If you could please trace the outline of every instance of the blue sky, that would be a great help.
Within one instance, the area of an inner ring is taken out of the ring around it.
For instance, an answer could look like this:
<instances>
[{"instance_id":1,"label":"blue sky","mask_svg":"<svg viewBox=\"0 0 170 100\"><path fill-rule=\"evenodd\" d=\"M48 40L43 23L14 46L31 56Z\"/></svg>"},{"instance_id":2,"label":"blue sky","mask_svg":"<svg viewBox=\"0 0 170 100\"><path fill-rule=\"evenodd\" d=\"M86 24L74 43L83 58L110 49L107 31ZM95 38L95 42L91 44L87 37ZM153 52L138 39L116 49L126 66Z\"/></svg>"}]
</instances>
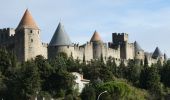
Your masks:
<instances>
[{"instance_id":1,"label":"blue sky","mask_svg":"<svg viewBox=\"0 0 170 100\"><path fill-rule=\"evenodd\" d=\"M66 32L67 32L73 42L82 44L89 41L94 31L97 30L100 34L101 38L106 42L112 41L111 37L113 32L120 32L120 33L124 32L129 34L129 41L132 42L137 41L144 50L149 52L153 52L157 45L158 47L170 57L170 47L168 43L170 43L170 1L166 0L1 0L0 13L0 28L5 28L7 27L16 28L24 13L27 7L28 8L37 24L41 30L41 38L43 42L49 42L57 26L60 21L64 24Z\"/></svg>"}]
</instances>

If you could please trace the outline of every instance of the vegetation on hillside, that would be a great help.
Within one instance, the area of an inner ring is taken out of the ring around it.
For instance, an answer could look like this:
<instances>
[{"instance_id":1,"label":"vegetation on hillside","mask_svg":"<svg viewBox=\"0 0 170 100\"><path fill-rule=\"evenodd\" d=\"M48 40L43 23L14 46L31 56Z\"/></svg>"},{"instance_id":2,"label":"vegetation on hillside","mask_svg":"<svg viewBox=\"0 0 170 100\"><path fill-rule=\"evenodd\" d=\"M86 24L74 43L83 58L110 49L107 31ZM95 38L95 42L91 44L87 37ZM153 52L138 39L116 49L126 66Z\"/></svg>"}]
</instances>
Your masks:
<instances>
[{"instance_id":1,"label":"vegetation on hillside","mask_svg":"<svg viewBox=\"0 0 170 100\"><path fill-rule=\"evenodd\" d=\"M168 61L162 66L159 61L155 64L149 67L146 58L144 63L138 64L142 61L133 60L129 60L128 66L125 66L123 62L118 66L116 64L114 58L110 57L106 63L104 63L102 58L98 60L93 60L89 63L82 62L78 59L75 60L71 57L67 57L66 53L61 53L57 55L55 59L46 59L42 56L38 56L34 59L24 62L18 62L14 54L9 52L4 49L0 49L0 99L9 100L28 100L37 96L42 96L48 98L59 98L67 100L96 100L100 93L107 90L107 92L101 96L102 100L153 100L151 99L158 100L164 99L169 94L170 80L169 76L170 74L170 61ZM78 72L83 74L85 78L90 80L90 84L84 88L82 93L80 95L73 87L75 77L69 72Z\"/></svg>"}]
</instances>

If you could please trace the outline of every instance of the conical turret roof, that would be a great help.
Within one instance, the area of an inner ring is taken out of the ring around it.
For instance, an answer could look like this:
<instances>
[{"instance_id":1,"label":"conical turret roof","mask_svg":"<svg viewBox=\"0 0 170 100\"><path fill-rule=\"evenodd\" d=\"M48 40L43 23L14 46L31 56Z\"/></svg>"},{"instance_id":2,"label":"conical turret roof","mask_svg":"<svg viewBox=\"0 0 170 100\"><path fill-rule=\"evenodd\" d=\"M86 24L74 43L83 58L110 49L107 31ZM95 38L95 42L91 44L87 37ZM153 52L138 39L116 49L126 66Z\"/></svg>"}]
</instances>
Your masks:
<instances>
[{"instance_id":1,"label":"conical turret roof","mask_svg":"<svg viewBox=\"0 0 170 100\"><path fill-rule=\"evenodd\" d=\"M57 46L66 45L64 46L72 45L72 43L69 37L66 32L65 33L64 27L60 22L50 42L49 46Z\"/></svg>"},{"instance_id":2,"label":"conical turret roof","mask_svg":"<svg viewBox=\"0 0 170 100\"><path fill-rule=\"evenodd\" d=\"M28 9L27 8L17 28L17 30L24 28L28 28L39 29L32 16Z\"/></svg>"},{"instance_id":3,"label":"conical turret roof","mask_svg":"<svg viewBox=\"0 0 170 100\"><path fill-rule=\"evenodd\" d=\"M152 56L152 58L156 58L155 59L159 57L163 56L163 55L158 47L157 46Z\"/></svg>"},{"instance_id":4,"label":"conical turret roof","mask_svg":"<svg viewBox=\"0 0 170 100\"><path fill-rule=\"evenodd\" d=\"M143 50L140 46L136 40L134 43L135 50L138 51L142 51Z\"/></svg>"},{"instance_id":5,"label":"conical turret roof","mask_svg":"<svg viewBox=\"0 0 170 100\"><path fill-rule=\"evenodd\" d=\"M95 42L102 41L100 37L98 32L96 31L95 31L90 41L91 42Z\"/></svg>"}]
</instances>

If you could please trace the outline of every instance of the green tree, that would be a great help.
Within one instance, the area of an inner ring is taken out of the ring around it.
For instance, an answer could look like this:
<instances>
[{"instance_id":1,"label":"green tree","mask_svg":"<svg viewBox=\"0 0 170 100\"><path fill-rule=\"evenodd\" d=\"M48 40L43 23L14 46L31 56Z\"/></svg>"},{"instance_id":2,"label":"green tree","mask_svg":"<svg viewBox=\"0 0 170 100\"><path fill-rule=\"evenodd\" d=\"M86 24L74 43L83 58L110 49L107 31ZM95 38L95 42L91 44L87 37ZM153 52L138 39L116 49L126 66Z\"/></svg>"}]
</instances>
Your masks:
<instances>
[{"instance_id":1,"label":"green tree","mask_svg":"<svg viewBox=\"0 0 170 100\"><path fill-rule=\"evenodd\" d=\"M65 93L68 89L72 89L74 84L74 76L66 71L62 70L60 71L53 71L51 75L50 75L46 81L47 81L45 85L46 85L46 89L52 96L56 98L58 97L62 97L66 94Z\"/></svg>"},{"instance_id":2,"label":"green tree","mask_svg":"<svg viewBox=\"0 0 170 100\"><path fill-rule=\"evenodd\" d=\"M128 68L125 66L124 61L121 61L121 62L118 68L118 78L127 78L128 74Z\"/></svg>"},{"instance_id":3,"label":"green tree","mask_svg":"<svg viewBox=\"0 0 170 100\"><path fill-rule=\"evenodd\" d=\"M3 73L0 72L0 99L5 98L5 94L7 87L6 89L6 85L4 81L5 80L5 76L1 74Z\"/></svg>"},{"instance_id":4,"label":"green tree","mask_svg":"<svg viewBox=\"0 0 170 100\"><path fill-rule=\"evenodd\" d=\"M13 69L14 68L15 68L17 64L15 63L17 62L16 59L15 54L14 56L11 52L10 54L6 49L0 49L0 70L2 73L2 74L6 76L10 75L10 74Z\"/></svg>"},{"instance_id":5,"label":"green tree","mask_svg":"<svg viewBox=\"0 0 170 100\"><path fill-rule=\"evenodd\" d=\"M161 81L166 85L164 86L170 87L170 77L169 79L170 73L170 60L167 61L167 62L163 67L161 71Z\"/></svg>"},{"instance_id":6,"label":"green tree","mask_svg":"<svg viewBox=\"0 0 170 100\"><path fill-rule=\"evenodd\" d=\"M40 74L38 72L38 68L35 63L31 61L26 61L28 62L23 63L23 65L20 70L21 80L20 79L21 83L22 91L21 90L22 94L23 95L27 98L25 99L30 99L32 96L37 95L35 94L41 90L41 85Z\"/></svg>"},{"instance_id":7,"label":"green tree","mask_svg":"<svg viewBox=\"0 0 170 100\"><path fill-rule=\"evenodd\" d=\"M48 87L45 85L48 84L48 81L47 81L53 70L51 66L48 62L43 56L39 55L35 58L35 60L34 61L36 65L38 68L38 72L40 76L41 82L41 90L40 94L42 92L41 96L46 96L46 94L48 94ZM47 93L43 93L46 92L47 92Z\"/></svg>"},{"instance_id":8,"label":"green tree","mask_svg":"<svg viewBox=\"0 0 170 100\"><path fill-rule=\"evenodd\" d=\"M51 59L50 58L49 63L52 68L51 72L50 70L50 75L48 77L45 81L44 87L45 85L45 90L49 92L49 95L50 93L52 97L56 98L60 97L64 97L67 91L72 89L74 84L74 79L75 79L73 75L66 70L70 70L70 66L69 65L73 66L71 64L73 63L74 65L74 63L73 59L69 58L68 59L65 53L60 53L55 59Z\"/></svg>"},{"instance_id":9,"label":"green tree","mask_svg":"<svg viewBox=\"0 0 170 100\"><path fill-rule=\"evenodd\" d=\"M103 65L103 67L102 65L99 72L100 74L99 75L100 79L104 81L105 82L114 80L112 79L114 78L112 73L107 66Z\"/></svg>"},{"instance_id":10,"label":"green tree","mask_svg":"<svg viewBox=\"0 0 170 100\"><path fill-rule=\"evenodd\" d=\"M91 61L91 63L87 64L84 68L83 66L83 71L84 77L91 80L91 81L96 80L99 76L100 78L99 74L100 76L100 71L102 64L100 61L101 60L93 60L95 61Z\"/></svg>"},{"instance_id":11,"label":"green tree","mask_svg":"<svg viewBox=\"0 0 170 100\"><path fill-rule=\"evenodd\" d=\"M127 82L117 80L108 82L98 85L98 87L96 89L96 91L97 97L101 92L106 91L108 92L104 94L101 97L102 100L114 100L112 99L117 100L145 100L145 99L147 96L147 94L144 94L141 90L137 90L137 89L127 84ZM143 94L145 95L140 95Z\"/></svg>"},{"instance_id":12,"label":"green tree","mask_svg":"<svg viewBox=\"0 0 170 100\"><path fill-rule=\"evenodd\" d=\"M67 71L72 72L80 72L80 71L82 68L82 64L86 64L84 63L81 64L79 59L75 59L74 61L73 57L69 57L66 62L67 63L66 67L67 65Z\"/></svg>"},{"instance_id":13,"label":"green tree","mask_svg":"<svg viewBox=\"0 0 170 100\"><path fill-rule=\"evenodd\" d=\"M158 72L156 67L152 66L153 67L144 68L141 73L140 78L140 84L141 88L143 88L149 90L151 93L152 94L158 97L159 99L162 94L162 87L160 81L160 76Z\"/></svg>"},{"instance_id":14,"label":"green tree","mask_svg":"<svg viewBox=\"0 0 170 100\"><path fill-rule=\"evenodd\" d=\"M86 86L83 90L81 94L82 95L80 95L82 100L96 100L96 95L95 88L94 88L90 85L88 86Z\"/></svg>"},{"instance_id":15,"label":"green tree","mask_svg":"<svg viewBox=\"0 0 170 100\"><path fill-rule=\"evenodd\" d=\"M139 82L140 75L141 71L141 67L138 63L137 64L135 60L129 60L128 64L127 68L128 66L128 72L127 79L131 81L134 85L137 85Z\"/></svg>"},{"instance_id":16,"label":"green tree","mask_svg":"<svg viewBox=\"0 0 170 100\"><path fill-rule=\"evenodd\" d=\"M34 61L37 67L38 67L38 71L40 75L40 77L42 80L48 77L51 73L52 67L51 66L43 56L39 55L35 58L35 60Z\"/></svg>"},{"instance_id":17,"label":"green tree","mask_svg":"<svg viewBox=\"0 0 170 100\"><path fill-rule=\"evenodd\" d=\"M9 77L5 79L5 83L7 87L7 91L5 97L6 95L5 99L10 100L28 100L37 94L36 93L36 92L40 92L41 88L41 83L40 76L38 72L38 68L34 62L32 61L26 61L28 62L23 62L20 66L22 67L18 67L13 73L11 73L10 77Z\"/></svg>"},{"instance_id":18,"label":"green tree","mask_svg":"<svg viewBox=\"0 0 170 100\"><path fill-rule=\"evenodd\" d=\"M109 57L106 63L106 65L113 74L114 76L118 76L118 68L116 64L115 59L111 57Z\"/></svg>"},{"instance_id":19,"label":"green tree","mask_svg":"<svg viewBox=\"0 0 170 100\"><path fill-rule=\"evenodd\" d=\"M56 71L63 70L67 70L67 59L64 54L66 53L63 53L57 56L56 57L55 59L51 59L49 60L49 64L50 64L53 70L58 70ZM63 56L62 57L62 55L63 55Z\"/></svg>"}]
</instances>

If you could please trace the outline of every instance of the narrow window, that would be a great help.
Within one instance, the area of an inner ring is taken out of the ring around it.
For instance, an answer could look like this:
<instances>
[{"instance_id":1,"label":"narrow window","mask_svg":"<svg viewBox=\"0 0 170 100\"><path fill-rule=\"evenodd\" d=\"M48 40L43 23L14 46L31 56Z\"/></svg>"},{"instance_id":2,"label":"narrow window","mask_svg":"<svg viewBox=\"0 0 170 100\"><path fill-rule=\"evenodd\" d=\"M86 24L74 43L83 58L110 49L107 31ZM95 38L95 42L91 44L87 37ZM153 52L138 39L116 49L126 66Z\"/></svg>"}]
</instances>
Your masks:
<instances>
[{"instance_id":1,"label":"narrow window","mask_svg":"<svg viewBox=\"0 0 170 100\"><path fill-rule=\"evenodd\" d=\"M31 42L33 42L33 39L31 39Z\"/></svg>"},{"instance_id":2,"label":"narrow window","mask_svg":"<svg viewBox=\"0 0 170 100\"><path fill-rule=\"evenodd\" d=\"M30 30L30 33L33 33L33 30Z\"/></svg>"}]
</instances>

